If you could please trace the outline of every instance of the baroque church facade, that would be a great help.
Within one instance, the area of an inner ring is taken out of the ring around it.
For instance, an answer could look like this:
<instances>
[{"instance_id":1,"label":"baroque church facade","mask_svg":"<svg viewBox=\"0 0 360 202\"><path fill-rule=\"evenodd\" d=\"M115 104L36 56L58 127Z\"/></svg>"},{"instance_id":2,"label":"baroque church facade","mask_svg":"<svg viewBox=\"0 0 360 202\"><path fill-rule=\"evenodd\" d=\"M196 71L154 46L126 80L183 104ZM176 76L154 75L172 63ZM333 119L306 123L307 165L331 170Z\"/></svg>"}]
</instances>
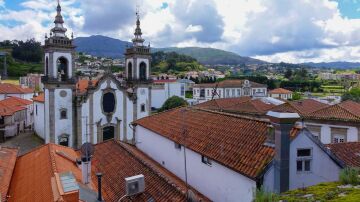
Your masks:
<instances>
[{"instance_id":1,"label":"baroque church facade","mask_svg":"<svg viewBox=\"0 0 360 202\"><path fill-rule=\"evenodd\" d=\"M75 75L75 64L74 66L75 47L72 35L70 39L66 35L67 30L64 26L64 21L61 12L61 7L58 3L57 10L57 14L54 22L56 26L50 30L50 38L46 36L44 48L44 77L41 79L44 84L44 138L46 143L53 143L75 148L79 148L83 143L88 142L95 144L113 138L125 142L135 144L134 132L135 132L130 123L138 119L148 116L151 110L151 91L150 66L151 62L150 46L145 46L140 26L139 14L137 14L136 27L132 46L127 48L125 55L125 76L122 80L118 80L109 72L105 73L99 80L84 80L78 79Z\"/></svg>"}]
</instances>

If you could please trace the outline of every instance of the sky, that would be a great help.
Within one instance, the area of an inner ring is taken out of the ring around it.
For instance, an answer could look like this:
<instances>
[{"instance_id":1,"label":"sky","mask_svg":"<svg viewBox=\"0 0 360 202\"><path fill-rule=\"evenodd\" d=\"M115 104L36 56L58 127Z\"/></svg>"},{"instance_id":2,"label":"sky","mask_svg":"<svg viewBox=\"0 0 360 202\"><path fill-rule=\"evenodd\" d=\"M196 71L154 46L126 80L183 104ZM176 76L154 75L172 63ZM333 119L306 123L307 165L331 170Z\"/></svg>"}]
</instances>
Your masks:
<instances>
[{"instance_id":1,"label":"sky","mask_svg":"<svg viewBox=\"0 0 360 202\"><path fill-rule=\"evenodd\" d=\"M271 62L288 62L292 63L344 61L360 62L360 0L205 0L73 0L60 0L69 37L73 31L75 37L95 35L103 35L127 41L133 37L136 17L135 12L138 4L141 15L141 25L143 33L143 37L155 47L187 47L192 46L217 48L234 52L242 56L249 56ZM0 0L0 40L23 40L34 38L39 41L44 41L44 36L52 28L56 10L57 0Z\"/></svg>"}]
</instances>

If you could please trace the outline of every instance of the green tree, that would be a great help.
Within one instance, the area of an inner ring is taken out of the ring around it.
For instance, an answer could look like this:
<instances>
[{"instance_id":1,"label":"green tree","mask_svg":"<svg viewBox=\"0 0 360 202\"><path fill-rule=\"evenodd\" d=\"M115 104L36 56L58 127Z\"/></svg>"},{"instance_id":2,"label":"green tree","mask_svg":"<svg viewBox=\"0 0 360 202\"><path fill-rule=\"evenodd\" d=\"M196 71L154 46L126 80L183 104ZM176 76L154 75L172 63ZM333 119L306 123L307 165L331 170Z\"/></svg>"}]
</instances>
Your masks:
<instances>
[{"instance_id":1,"label":"green tree","mask_svg":"<svg viewBox=\"0 0 360 202\"><path fill-rule=\"evenodd\" d=\"M289 68L287 68L286 73L285 71L284 77L288 79L291 79L293 73L291 69Z\"/></svg>"},{"instance_id":2,"label":"green tree","mask_svg":"<svg viewBox=\"0 0 360 202\"><path fill-rule=\"evenodd\" d=\"M21 41L19 41L15 44L14 45L12 52L12 56L16 59L23 61L28 62L38 63L41 62L43 53L40 42L35 41L35 39L30 39L25 42Z\"/></svg>"},{"instance_id":3,"label":"green tree","mask_svg":"<svg viewBox=\"0 0 360 202\"><path fill-rule=\"evenodd\" d=\"M342 99L343 101L350 100L357 102L359 102L360 104L360 88L352 88L351 90L345 93L342 97Z\"/></svg>"},{"instance_id":4,"label":"green tree","mask_svg":"<svg viewBox=\"0 0 360 202\"><path fill-rule=\"evenodd\" d=\"M165 102L162 107L158 110L160 112L168 110L179 107L183 106L187 106L189 104L182 98L177 96L173 96L171 97L165 101Z\"/></svg>"},{"instance_id":5,"label":"green tree","mask_svg":"<svg viewBox=\"0 0 360 202\"><path fill-rule=\"evenodd\" d=\"M297 92L294 92L292 96L292 100L299 100L303 97L301 97L301 93Z\"/></svg>"}]
</instances>

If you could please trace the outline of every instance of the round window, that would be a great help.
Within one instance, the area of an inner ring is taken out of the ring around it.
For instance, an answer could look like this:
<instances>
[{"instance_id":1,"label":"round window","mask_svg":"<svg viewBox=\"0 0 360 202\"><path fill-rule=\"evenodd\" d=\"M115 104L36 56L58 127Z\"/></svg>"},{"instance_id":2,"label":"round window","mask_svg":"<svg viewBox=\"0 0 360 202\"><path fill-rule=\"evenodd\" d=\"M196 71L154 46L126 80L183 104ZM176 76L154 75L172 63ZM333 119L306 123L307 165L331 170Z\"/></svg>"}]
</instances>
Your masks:
<instances>
[{"instance_id":1,"label":"round window","mask_svg":"<svg viewBox=\"0 0 360 202\"><path fill-rule=\"evenodd\" d=\"M110 92L106 93L103 96L102 104L103 110L106 113L113 113L115 109L115 97L114 93Z\"/></svg>"}]
</instances>

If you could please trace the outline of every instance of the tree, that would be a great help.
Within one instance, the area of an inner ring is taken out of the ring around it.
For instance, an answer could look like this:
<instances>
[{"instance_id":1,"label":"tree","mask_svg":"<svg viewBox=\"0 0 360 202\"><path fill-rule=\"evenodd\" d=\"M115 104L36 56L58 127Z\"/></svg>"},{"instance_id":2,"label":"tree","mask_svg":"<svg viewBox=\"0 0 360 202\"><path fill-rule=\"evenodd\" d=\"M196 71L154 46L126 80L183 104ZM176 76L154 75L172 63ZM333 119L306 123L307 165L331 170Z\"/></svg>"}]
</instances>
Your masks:
<instances>
[{"instance_id":1,"label":"tree","mask_svg":"<svg viewBox=\"0 0 360 202\"><path fill-rule=\"evenodd\" d=\"M293 73L291 69L289 68L288 67L284 75L285 78L290 79L291 78Z\"/></svg>"},{"instance_id":2,"label":"tree","mask_svg":"<svg viewBox=\"0 0 360 202\"><path fill-rule=\"evenodd\" d=\"M301 98L301 93L297 92L294 92L292 96L292 100L300 100Z\"/></svg>"},{"instance_id":3,"label":"tree","mask_svg":"<svg viewBox=\"0 0 360 202\"><path fill-rule=\"evenodd\" d=\"M360 104L360 88L352 88L351 90L345 93L342 97L342 101L351 100L357 102L359 102Z\"/></svg>"},{"instance_id":4,"label":"tree","mask_svg":"<svg viewBox=\"0 0 360 202\"><path fill-rule=\"evenodd\" d=\"M25 42L21 41L19 41L15 44L14 45L12 52L12 56L16 59L23 61L37 63L41 62L43 54L43 53L40 42L35 41L35 39L30 39Z\"/></svg>"},{"instance_id":5,"label":"tree","mask_svg":"<svg viewBox=\"0 0 360 202\"><path fill-rule=\"evenodd\" d=\"M183 106L187 106L189 104L182 98L177 96L173 96L171 97L165 101L165 102L162 107L158 110L160 112L168 110L179 107Z\"/></svg>"}]
</instances>

